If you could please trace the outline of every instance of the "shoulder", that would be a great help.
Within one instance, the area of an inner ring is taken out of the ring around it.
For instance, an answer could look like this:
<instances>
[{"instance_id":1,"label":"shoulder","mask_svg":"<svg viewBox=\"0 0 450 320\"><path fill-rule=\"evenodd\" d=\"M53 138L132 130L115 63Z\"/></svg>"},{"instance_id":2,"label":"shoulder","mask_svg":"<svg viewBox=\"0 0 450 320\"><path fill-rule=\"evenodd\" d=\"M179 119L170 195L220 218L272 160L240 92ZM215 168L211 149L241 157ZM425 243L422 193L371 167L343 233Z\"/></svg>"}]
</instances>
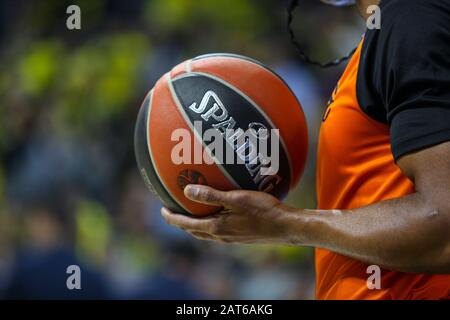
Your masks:
<instances>
[{"instance_id":1,"label":"shoulder","mask_svg":"<svg viewBox=\"0 0 450 320\"><path fill-rule=\"evenodd\" d=\"M378 33L382 40L388 41L394 37L401 37L409 39L411 38L417 40L426 39L430 35L436 34L438 32L448 32L450 29L449 18L450 20L450 0L382 0L380 4L381 12L381 28L378 30L369 30L368 33Z\"/></svg>"},{"instance_id":2,"label":"shoulder","mask_svg":"<svg viewBox=\"0 0 450 320\"><path fill-rule=\"evenodd\" d=\"M366 31L361 52L361 58L358 71L357 93L361 108L371 117L382 122L388 122L388 112L394 102L389 99L395 96L395 90L411 81L419 74L431 76L448 71L448 58L450 54L450 0L382 0L380 4L381 12L381 28Z\"/></svg>"},{"instance_id":3,"label":"shoulder","mask_svg":"<svg viewBox=\"0 0 450 320\"><path fill-rule=\"evenodd\" d=\"M357 86L357 96L361 109L369 116L390 126L391 148L396 159L404 154L436 144L450 140L450 0L381 0L381 29L367 30L363 43L358 71Z\"/></svg>"}]
</instances>

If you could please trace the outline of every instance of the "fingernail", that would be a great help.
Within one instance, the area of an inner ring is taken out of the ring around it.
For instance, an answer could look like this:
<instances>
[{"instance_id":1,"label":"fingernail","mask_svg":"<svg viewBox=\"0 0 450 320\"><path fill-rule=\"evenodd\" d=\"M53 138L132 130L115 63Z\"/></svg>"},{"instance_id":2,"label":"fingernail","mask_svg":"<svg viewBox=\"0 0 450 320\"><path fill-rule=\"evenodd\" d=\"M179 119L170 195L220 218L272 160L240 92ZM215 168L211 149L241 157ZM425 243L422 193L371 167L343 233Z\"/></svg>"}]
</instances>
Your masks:
<instances>
[{"instance_id":1,"label":"fingernail","mask_svg":"<svg viewBox=\"0 0 450 320\"><path fill-rule=\"evenodd\" d=\"M194 198L198 195L199 191L199 188L197 186L193 185L187 185L184 190L186 197L190 198Z\"/></svg>"}]
</instances>

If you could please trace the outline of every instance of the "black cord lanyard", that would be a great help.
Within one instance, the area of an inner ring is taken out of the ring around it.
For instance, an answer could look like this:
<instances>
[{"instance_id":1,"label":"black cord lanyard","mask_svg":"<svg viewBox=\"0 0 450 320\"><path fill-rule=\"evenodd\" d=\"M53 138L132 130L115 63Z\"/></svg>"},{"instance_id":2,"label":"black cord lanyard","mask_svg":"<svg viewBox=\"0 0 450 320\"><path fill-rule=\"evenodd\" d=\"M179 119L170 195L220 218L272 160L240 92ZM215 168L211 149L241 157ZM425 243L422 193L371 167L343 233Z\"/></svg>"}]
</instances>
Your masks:
<instances>
[{"instance_id":1,"label":"black cord lanyard","mask_svg":"<svg viewBox=\"0 0 450 320\"><path fill-rule=\"evenodd\" d=\"M355 48L347 55L343 57L329 62L325 62L325 63L313 60L305 53L303 48L296 40L294 32L292 28L293 14L294 11L298 5L298 0L291 0L291 1L287 9L288 18L287 23L287 28L292 44L294 45L302 60L307 63L313 65L323 68L327 68L337 66L343 62L349 59L355 52L357 48Z\"/></svg>"}]
</instances>

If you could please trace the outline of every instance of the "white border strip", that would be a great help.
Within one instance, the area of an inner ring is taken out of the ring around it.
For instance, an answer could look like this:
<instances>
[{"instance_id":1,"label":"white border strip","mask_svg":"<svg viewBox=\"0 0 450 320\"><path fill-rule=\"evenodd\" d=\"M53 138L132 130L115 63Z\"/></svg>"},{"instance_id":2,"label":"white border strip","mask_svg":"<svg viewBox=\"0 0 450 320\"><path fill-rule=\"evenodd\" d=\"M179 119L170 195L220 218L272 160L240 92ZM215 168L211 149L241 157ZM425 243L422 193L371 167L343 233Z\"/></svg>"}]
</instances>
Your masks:
<instances>
[{"instance_id":1,"label":"white border strip","mask_svg":"<svg viewBox=\"0 0 450 320\"><path fill-rule=\"evenodd\" d=\"M186 64L186 71L187 73L191 73L192 69L192 59L191 59L187 61Z\"/></svg>"}]
</instances>

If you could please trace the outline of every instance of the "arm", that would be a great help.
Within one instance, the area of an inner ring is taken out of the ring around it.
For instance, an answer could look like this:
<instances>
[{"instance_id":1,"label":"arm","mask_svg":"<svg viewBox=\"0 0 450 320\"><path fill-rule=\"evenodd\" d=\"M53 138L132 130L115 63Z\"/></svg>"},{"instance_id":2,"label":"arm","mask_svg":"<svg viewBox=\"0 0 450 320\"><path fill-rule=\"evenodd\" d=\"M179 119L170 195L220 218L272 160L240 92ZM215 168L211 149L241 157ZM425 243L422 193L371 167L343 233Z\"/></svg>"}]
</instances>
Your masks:
<instances>
[{"instance_id":1,"label":"arm","mask_svg":"<svg viewBox=\"0 0 450 320\"><path fill-rule=\"evenodd\" d=\"M190 186L185 189L186 196L196 201L224 206L225 210L219 214L204 218L194 218L172 213L164 208L162 213L167 222L184 229L198 238L236 243L276 243L320 247L369 263L377 264L393 270L408 272L433 273L450 273L450 141L400 158L398 164L402 170L415 184L416 192L405 197L381 202L354 210L342 211L310 210L294 209L279 203L277 199L267 194L253 191L234 191L224 192L201 186Z\"/></svg>"},{"instance_id":2,"label":"arm","mask_svg":"<svg viewBox=\"0 0 450 320\"><path fill-rule=\"evenodd\" d=\"M403 172L414 182L416 192L404 197L381 202L365 207L349 211L344 211L342 215L318 215L313 212L308 214L311 226L311 237L313 246L320 246L363 261L376 264L399 271L431 273L450 273L450 142L399 158L398 164Z\"/></svg>"}]
</instances>

